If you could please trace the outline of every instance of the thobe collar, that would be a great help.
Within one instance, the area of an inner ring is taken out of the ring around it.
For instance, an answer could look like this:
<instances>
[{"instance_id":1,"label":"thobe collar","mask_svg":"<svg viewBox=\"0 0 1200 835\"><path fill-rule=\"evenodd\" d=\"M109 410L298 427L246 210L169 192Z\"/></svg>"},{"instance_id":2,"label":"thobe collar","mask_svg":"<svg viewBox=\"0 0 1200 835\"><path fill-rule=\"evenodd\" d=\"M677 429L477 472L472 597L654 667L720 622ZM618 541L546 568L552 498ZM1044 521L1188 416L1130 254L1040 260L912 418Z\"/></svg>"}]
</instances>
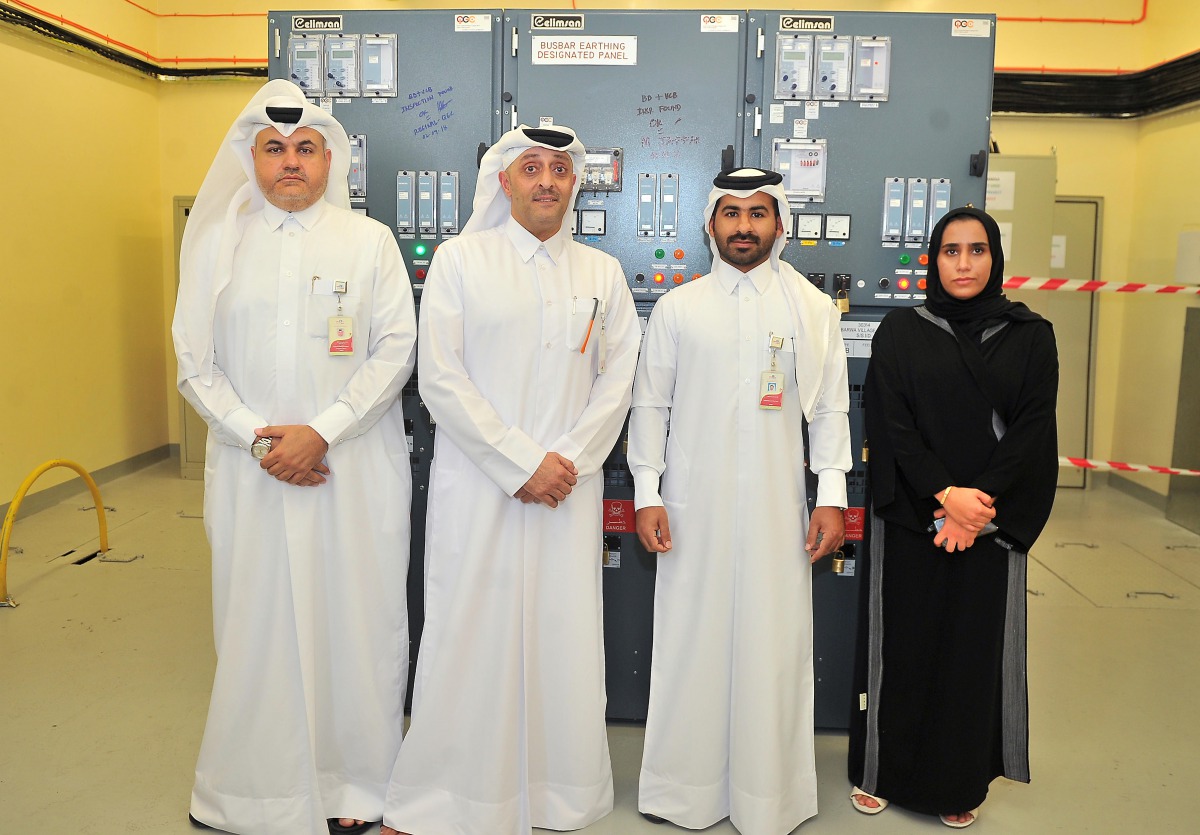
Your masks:
<instances>
[{"instance_id":1,"label":"thobe collar","mask_svg":"<svg viewBox=\"0 0 1200 835\"><path fill-rule=\"evenodd\" d=\"M760 296L769 288L775 272L769 261L765 261L747 273L745 273L721 259L717 259L714 265L713 275L719 282L723 290L727 293L732 293L743 277L748 278Z\"/></svg>"},{"instance_id":2,"label":"thobe collar","mask_svg":"<svg viewBox=\"0 0 1200 835\"><path fill-rule=\"evenodd\" d=\"M557 265L561 263L566 248L567 236L571 233L560 231L544 242L540 240L526 229L514 218L510 215L503 228L506 235L516 249L519 256L527 264L533 257L539 248L543 247L553 262Z\"/></svg>"},{"instance_id":3,"label":"thobe collar","mask_svg":"<svg viewBox=\"0 0 1200 835\"><path fill-rule=\"evenodd\" d=\"M263 205L263 216L271 232L277 231L289 217L295 218L306 231L311 231L323 215L327 204L326 200L322 198L317 200L312 206L298 212L288 212L268 202Z\"/></svg>"}]
</instances>

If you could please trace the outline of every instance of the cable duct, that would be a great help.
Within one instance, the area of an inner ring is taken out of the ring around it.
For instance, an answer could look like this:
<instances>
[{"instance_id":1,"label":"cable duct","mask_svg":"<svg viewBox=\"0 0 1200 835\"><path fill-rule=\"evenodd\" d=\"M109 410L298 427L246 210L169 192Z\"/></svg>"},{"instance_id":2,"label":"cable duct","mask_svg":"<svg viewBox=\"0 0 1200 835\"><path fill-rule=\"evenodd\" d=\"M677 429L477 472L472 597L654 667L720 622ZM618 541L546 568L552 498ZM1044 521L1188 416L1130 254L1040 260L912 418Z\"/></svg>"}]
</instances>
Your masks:
<instances>
[{"instance_id":1,"label":"cable duct","mask_svg":"<svg viewBox=\"0 0 1200 835\"><path fill-rule=\"evenodd\" d=\"M1138 118L1177 109L1200 101L1200 52L1190 54L1143 71L1117 75L1080 75L1052 73L997 72L994 78L992 111L997 113L1016 114L1061 115L1121 119Z\"/></svg>"},{"instance_id":2,"label":"cable duct","mask_svg":"<svg viewBox=\"0 0 1200 835\"><path fill-rule=\"evenodd\" d=\"M267 68L262 66L203 68L184 68L160 65L137 57L30 14L18 10L6 5L0 5L0 22L23 29L73 49L84 50L145 75L160 79L254 77L267 78Z\"/></svg>"}]
</instances>

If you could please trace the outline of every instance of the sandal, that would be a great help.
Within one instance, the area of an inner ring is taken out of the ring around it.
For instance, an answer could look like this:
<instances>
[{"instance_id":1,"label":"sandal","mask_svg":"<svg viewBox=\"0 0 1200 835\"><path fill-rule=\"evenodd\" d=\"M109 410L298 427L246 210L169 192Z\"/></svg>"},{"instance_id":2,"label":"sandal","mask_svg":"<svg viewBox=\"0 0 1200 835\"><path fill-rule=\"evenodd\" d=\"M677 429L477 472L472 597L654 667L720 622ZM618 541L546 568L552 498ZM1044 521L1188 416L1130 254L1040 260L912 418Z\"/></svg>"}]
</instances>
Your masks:
<instances>
[{"instance_id":1,"label":"sandal","mask_svg":"<svg viewBox=\"0 0 1200 835\"><path fill-rule=\"evenodd\" d=\"M880 813L887 807L888 801L882 798L874 796L867 792L856 786L851 792L850 797L852 804L856 810L864 814L873 815ZM858 799L859 795L875 801L878 805L874 807L868 806Z\"/></svg>"},{"instance_id":2,"label":"sandal","mask_svg":"<svg viewBox=\"0 0 1200 835\"><path fill-rule=\"evenodd\" d=\"M339 818L327 819L328 828L331 835L357 835L357 833L363 833L376 824L376 822L363 821L347 826L342 825Z\"/></svg>"},{"instance_id":3,"label":"sandal","mask_svg":"<svg viewBox=\"0 0 1200 835\"><path fill-rule=\"evenodd\" d=\"M941 822L948 827L959 829L965 828L975 823L978 818L978 808L966 812L957 814L961 815L966 814L971 816L970 820L962 821L963 820L953 821L949 820L946 815L939 815Z\"/></svg>"}]
</instances>

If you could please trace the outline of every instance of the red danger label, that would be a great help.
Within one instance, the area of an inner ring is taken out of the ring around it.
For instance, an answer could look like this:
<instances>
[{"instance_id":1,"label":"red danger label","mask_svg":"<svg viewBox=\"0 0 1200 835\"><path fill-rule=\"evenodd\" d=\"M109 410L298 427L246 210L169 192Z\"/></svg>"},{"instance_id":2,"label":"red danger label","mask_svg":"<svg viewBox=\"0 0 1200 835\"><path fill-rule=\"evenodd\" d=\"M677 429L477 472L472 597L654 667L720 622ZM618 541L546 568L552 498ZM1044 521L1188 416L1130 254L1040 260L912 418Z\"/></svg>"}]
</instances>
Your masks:
<instances>
[{"instance_id":1,"label":"red danger label","mask_svg":"<svg viewBox=\"0 0 1200 835\"><path fill-rule=\"evenodd\" d=\"M865 508L859 507L849 507L844 511L845 527L845 539L848 541L862 541L864 536L865 516Z\"/></svg>"},{"instance_id":2,"label":"red danger label","mask_svg":"<svg viewBox=\"0 0 1200 835\"><path fill-rule=\"evenodd\" d=\"M634 520L635 516L633 500L623 500L605 499L603 503L604 523L604 532L609 533L631 533L635 531Z\"/></svg>"}]
</instances>

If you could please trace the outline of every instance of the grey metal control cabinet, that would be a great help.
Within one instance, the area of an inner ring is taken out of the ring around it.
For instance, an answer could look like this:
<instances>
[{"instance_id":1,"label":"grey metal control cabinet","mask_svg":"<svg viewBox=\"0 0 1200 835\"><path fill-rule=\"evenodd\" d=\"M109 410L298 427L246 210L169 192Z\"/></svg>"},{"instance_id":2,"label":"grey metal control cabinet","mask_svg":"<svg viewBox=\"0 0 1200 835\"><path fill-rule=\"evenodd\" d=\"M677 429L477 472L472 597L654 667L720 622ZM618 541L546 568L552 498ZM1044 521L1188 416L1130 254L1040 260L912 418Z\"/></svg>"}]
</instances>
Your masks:
<instances>
[{"instance_id":1,"label":"grey metal control cabinet","mask_svg":"<svg viewBox=\"0 0 1200 835\"><path fill-rule=\"evenodd\" d=\"M862 442L861 388L874 327L888 308L921 303L927 234L940 211L969 202L982 206L990 114L994 17L859 12L502 10L271 11L268 24L269 72L274 78L291 78L339 119L352 137L351 202L395 231L419 305L426 270L437 244L460 231L469 215L481 151L514 125L565 124L575 129L588 147L581 194L571 216L578 239L619 259L643 319L662 295L709 272L711 259L701 217L715 172L734 164L781 168L795 217L784 257L833 297L845 296L855 469L850 476L851 530L861 530L867 498ZM609 718L640 720L647 714L652 640L654 558L641 548L632 529L632 490L623 435L605 464L605 640ZM847 544L847 572L835 576L826 561L814 570L816 725L844 729L850 716L857 591L856 562L865 550L862 540ZM415 378L403 395L413 466L412 549L409 596L414 651L420 636L426 488L435 427L421 404Z\"/></svg>"}]
</instances>

